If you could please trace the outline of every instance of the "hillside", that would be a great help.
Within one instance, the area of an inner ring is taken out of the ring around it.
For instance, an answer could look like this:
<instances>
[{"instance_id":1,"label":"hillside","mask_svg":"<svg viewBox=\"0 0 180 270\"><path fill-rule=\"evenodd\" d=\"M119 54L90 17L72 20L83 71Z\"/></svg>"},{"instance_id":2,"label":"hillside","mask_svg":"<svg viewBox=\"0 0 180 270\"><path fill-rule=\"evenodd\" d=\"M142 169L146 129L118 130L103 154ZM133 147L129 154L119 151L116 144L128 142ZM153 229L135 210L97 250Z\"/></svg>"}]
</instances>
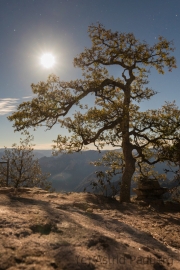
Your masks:
<instances>
[{"instance_id":1,"label":"hillside","mask_svg":"<svg viewBox=\"0 0 180 270\"><path fill-rule=\"evenodd\" d=\"M81 153L65 154L61 154L57 156L50 156L51 150L34 150L35 158L39 157L40 166L43 172L47 172L52 175L48 178L52 183L53 187L57 192L61 191L70 192L82 192L85 187L87 191L91 192L95 192L90 184L93 181L97 181L95 171L101 170L103 171L107 168L101 167L96 167L90 164L91 161L95 161L102 158L102 157L107 151L105 150L100 153L96 151L92 150L86 151L82 151ZM163 169L167 167L165 163L160 164L156 164L155 169L160 173L164 173ZM164 186L172 187L170 181L161 183ZM112 180L116 182L117 187L118 186L118 182L121 176L117 176ZM132 189L137 185L132 180L131 194L133 195ZM112 191L108 188L107 195L111 195ZM0 159L3 154L2 149L0 149ZM168 178L170 179L172 178L172 174L168 174ZM99 193L99 190L95 191Z\"/></svg>"},{"instance_id":2,"label":"hillside","mask_svg":"<svg viewBox=\"0 0 180 270\"><path fill-rule=\"evenodd\" d=\"M93 191L90 185L91 182L97 180L95 173L95 171L104 170L107 168L101 167L96 167L90 164L91 161L95 161L101 158L107 151L102 151L100 154L96 151L91 150L89 151L84 151L80 153L67 154L63 154L59 156L55 157L44 157L38 160L43 172L49 172L51 175L49 179L52 183L56 191L63 191L70 192L74 191L81 192L86 188L86 190L91 192ZM155 169L160 173L164 173L163 169L167 167L165 163L155 164ZM133 194L132 190L136 185L136 183L132 182L131 194ZM121 176L116 176L113 181L118 181ZM169 181L166 183L162 183L163 186L170 186ZM168 178L170 179L172 178L172 174L168 173ZM107 192L110 194L110 191Z\"/></svg>"},{"instance_id":3,"label":"hillside","mask_svg":"<svg viewBox=\"0 0 180 270\"><path fill-rule=\"evenodd\" d=\"M138 269L157 270L178 270L180 263L180 205L171 203L163 203L159 201L148 203L133 200L130 204L124 203L120 204L118 201L98 195L87 193L49 193L40 189L36 188L31 189L23 188L16 190L12 188L0 188L0 195L1 212L0 221L0 270L51 270L55 269L64 270L119 270Z\"/></svg>"},{"instance_id":4,"label":"hillside","mask_svg":"<svg viewBox=\"0 0 180 270\"><path fill-rule=\"evenodd\" d=\"M83 182L86 177L90 176L94 177L94 172L100 169L91 165L90 164L91 161L95 161L102 157L102 156L105 152L106 151L102 151L102 153L98 153L97 151L83 151L85 152L69 154L64 154L57 157L44 157L39 160L39 162L43 172L47 172L51 173L51 177L48 179L53 183L53 187L54 187L56 191L65 191L69 192L71 191L75 191L79 185ZM102 169L104 168L99 168Z\"/></svg>"},{"instance_id":5,"label":"hillside","mask_svg":"<svg viewBox=\"0 0 180 270\"><path fill-rule=\"evenodd\" d=\"M42 150L38 149L38 150L35 149L34 151L33 149L34 157L39 159L45 156L48 157L52 156L52 150ZM2 148L0 148L0 161L4 153L4 149Z\"/></svg>"}]
</instances>

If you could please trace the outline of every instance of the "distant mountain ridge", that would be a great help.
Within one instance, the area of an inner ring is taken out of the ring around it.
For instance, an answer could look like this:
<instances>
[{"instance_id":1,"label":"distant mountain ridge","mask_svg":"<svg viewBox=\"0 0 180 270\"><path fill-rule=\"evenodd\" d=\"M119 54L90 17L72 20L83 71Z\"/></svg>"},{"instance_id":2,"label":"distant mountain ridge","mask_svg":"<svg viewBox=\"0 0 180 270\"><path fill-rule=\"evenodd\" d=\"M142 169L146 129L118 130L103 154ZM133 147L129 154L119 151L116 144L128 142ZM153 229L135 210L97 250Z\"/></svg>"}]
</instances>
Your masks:
<instances>
[{"instance_id":1,"label":"distant mountain ridge","mask_svg":"<svg viewBox=\"0 0 180 270\"><path fill-rule=\"evenodd\" d=\"M102 155L107 151L105 150L100 153L97 153L99 152L92 150L88 150L90 151L84 151L80 153L66 154L56 157L45 157L40 159L39 162L43 172L47 172L51 173L51 175L50 180L51 180L56 191L74 191L83 180L85 178L89 175L96 173L94 172L100 169L98 166L98 168L90 164L91 161L95 161L102 157Z\"/></svg>"},{"instance_id":2,"label":"distant mountain ridge","mask_svg":"<svg viewBox=\"0 0 180 270\"><path fill-rule=\"evenodd\" d=\"M58 192L59 191L71 192L75 191L78 192L82 192L86 187L86 191L94 192L90 183L97 180L95 172L100 170L105 171L107 168L102 167L96 167L90 164L91 161L96 161L102 157L108 150L102 150L100 154L98 151L92 150L84 151L76 153L70 154L61 154L57 156L52 156L52 150L34 150L35 158L38 158L40 166L43 172L47 172L52 175L48 179L52 182L53 188ZM163 169L168 167L164 163L160 163L155 165L155 169L160 173L164 173ZM175 181L171 183L169 181L161 183L162 186L169 186L173 185L177 182ZM112 180L117 184L121 176L118 176ZM3 155L4 149L0 149L0 160ZM170 179L172 178L172 174L168 174L168 178ZM132 188L134 188L136 184L132 181ZM111 194L111 190L108 189L108 195Z\"/></svg>"},{"instance_id":3,"label":"distant mountain ridge","mask_svg":"<svg viewBox=\"0 0 180 270\"><path fill-rule=\"evenodd\" d=\"M34 156L34 157L39 159L45 156L48 157L52 156L52 150L47 150L35 149L33 150ZM0 161L4 153L4 148L0 148ZM10 149L12 148L7 148Z\"/></svg>"},{"instance_id":4,"label":"distant mountain ridge","mask_svg":"<svg viewBox=\"0 0 180 270\"><path fill-rule=\"evenodd\" d=\"M95 171L104 170L108 168L100 167L96 167L90 164L91 161L95 161L102 158L102 156L109 150L104 150L100 153L94 150L87 151L83 151L79 153L67 154L62 154L61 156L53 157L44 157L38 160L43 172L48 172L52 174L49 179L52 183L56 191L60 191L73 192L71 191L82 192L86 187L86 191L93 192L92 187L90 184L93 181L97 181ZM167 167L165 163L155 164L155 170L160 173L164 173L163 169ZM117 184L121 176L117 176L114 180ZM166 185L170 186L169 181L167 183L163 181L162 185L166 186ZM136 183L132 182L132 188L136 187ZM168 174L168 178L171 179L172 174ZM110 194L110 191L107 192Z\"/></svg>"}]
</instances>

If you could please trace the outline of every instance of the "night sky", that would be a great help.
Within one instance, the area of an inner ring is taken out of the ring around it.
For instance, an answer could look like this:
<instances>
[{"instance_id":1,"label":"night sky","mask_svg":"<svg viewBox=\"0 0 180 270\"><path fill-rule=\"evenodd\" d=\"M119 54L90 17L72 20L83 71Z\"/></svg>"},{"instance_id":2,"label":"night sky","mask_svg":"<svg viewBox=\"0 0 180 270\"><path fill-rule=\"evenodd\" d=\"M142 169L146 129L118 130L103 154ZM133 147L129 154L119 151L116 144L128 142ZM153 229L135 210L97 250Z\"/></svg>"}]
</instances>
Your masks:
<instances>
[{"instance_id":1,"label":"night sky","mask_svg":"<svg viewBox=\"0 0 180 270\"><path fill-rule=\"evenodd\" d=\"M14 142L18 143L22 134L13 131L12 122L9 122L6 117L14 110L18 104L31 98L32 94L30 85L39 81L46 80L49 74L53 73L59 76L63 80L67 80L76 79L81 77L81 70L73 67L73 58L78 54L83 51L84 47L91 47L91 42L87 33L88 26L94 23L100 22L108 29L121 32L133 32L138 39L143 40L152 45L156 42L159 35L163 36L169 40L173 40L176 48L174 55L176 57L178 69L166 73L160 76L157 71L153 70L149 78L151 87L160 93L151 99L151 101L141 103L141 110L161 107L165 101L175 101L180 108L180 76L179 72L180 54L180 0L67 0L0 0L0 121L1 125L0 134L0 148L5 146L10 147ZM57 125L51 130L45 133L43 128L38 128L38 131L32 133L35 138L34 142L37 148L51 148L52 140L56 138L58 134L68 134ZM47 69L41 65L40 58L45 53L50 53L54 55L55 59L55 64L52 68ZM91 104L92 100L90 98L87 102Z\"/></svg>"}]
</instances>

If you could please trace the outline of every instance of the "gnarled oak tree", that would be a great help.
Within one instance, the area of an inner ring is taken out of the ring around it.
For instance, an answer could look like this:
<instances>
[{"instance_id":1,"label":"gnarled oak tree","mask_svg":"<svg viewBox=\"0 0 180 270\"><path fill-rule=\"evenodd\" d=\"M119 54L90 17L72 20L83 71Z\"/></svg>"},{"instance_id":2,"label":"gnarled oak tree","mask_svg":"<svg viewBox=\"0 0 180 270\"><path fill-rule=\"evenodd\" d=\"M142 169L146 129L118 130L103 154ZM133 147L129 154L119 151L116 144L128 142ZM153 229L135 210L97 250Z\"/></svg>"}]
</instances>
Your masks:
<instances>
[{"instance_id":1,"label":"gnarled oak tree","mask_svg":"<svg viewBox=\"0 0 180 270\"><path fill-rule=\"evenodd\" d=\"M61 126L67 128L73 134L69 137L59 135L55 141L56 145L54 151L64 151L69 152L82 150L88 144L93 143L100 149L106 144L122 147L123 152L124 166L120 195L121 202L126 201L130 201L130 192L131 180L135 170L136 161L151 164L166 159L165 155L159 152L159 148L161 145L161 150L172 140L179 135L180 119L180 114L178 109L174 103L166 103L160 110L149 110L145 112L140 112L137 103L151 98L156 92L147 87L149 69L154 68L161 74L163 74L166 66L170 72L176 65L175 59L171 54L174 49L172 43L160 36L157 43L151 46L144 41L140 42L132 33L125 34L106 30L101 24L89 26L89 35L92 41L92 45L91 49L85 48L84 52L74 59L74 66L79 67L83 70L83 79L66 82L61 81L55 76L51 75L46 82L40 82L37 84L32 84L33 93L38 96L31 101L22 103L18 108L8 119L14 122L14 126L17 131L31 127L35 127L45 124L47 128L51 129L53 125L59 122ZM80 102L85 97L92 94L95 96L95 103L94 107L83 106ZM152 147L156 153L156 158L152 161L146 155L146 149ZM80 110L75 113L73 117L65 117L73 106L79 106ZM117 68L118 77L109 75L109 67Z\"/></svg>"}]
</instances>

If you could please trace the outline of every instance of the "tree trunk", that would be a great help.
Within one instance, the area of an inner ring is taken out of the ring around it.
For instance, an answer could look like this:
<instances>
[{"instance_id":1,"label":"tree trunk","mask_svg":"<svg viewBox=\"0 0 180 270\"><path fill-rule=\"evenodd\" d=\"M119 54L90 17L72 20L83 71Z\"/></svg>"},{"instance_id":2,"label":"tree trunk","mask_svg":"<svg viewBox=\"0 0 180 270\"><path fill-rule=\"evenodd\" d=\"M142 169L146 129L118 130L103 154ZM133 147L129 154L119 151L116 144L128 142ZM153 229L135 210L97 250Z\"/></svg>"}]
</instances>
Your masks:
<instances>
[{"instance_id":1,"label":"tree trunk","mask_svg":"<svg viewBox=\"0 0 180 270\"><path fill-rule=\"evenodd\" d=\"M130 118L129 114L130 98L130 87L126 87L126 91L124 93L124 106L123 110L122 129L122 145L124 160L125 164L125 168L122 176L122 180L120 190L120 202L130 202L130 198L131 180L133 175L135 171L135 162L136 162L135 158L133 158L132 154L132 150L133 150L131 142L130 143L129 126Z\"/></svg>"},{"instance_id":2,"label":"tree trunk","mask_svg":"<svg viewBox=\"0 0 180 270\"><path fill-rule=\"evenodd\" d=\"M135 171L135 160L132 156L131 150L130 153L123 155L127 157L125 157L125 169L122 176L122 180L120 190L120 202L130 202L130 198L131 182L132 177Z\"/></svg>"}]
</instances>

